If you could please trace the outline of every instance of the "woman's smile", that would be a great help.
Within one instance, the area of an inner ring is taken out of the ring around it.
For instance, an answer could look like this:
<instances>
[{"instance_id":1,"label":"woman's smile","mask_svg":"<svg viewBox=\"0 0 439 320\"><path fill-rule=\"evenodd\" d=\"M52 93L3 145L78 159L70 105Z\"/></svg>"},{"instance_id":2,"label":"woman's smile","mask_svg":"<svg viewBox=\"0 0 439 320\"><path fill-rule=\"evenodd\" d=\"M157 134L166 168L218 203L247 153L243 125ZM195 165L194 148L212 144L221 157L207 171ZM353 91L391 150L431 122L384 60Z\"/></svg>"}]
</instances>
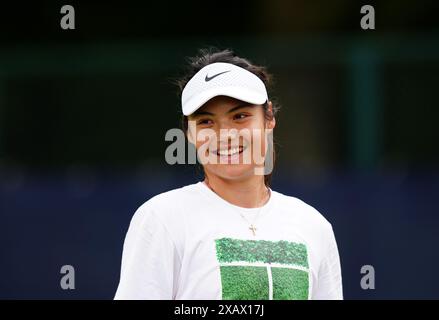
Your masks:
<instances>
[{"instance_id":1,"label":"woman's smile","mask_svg":"<svg viewBox=\"0 0 439 320\"><path fill-rule=\"evenodd\" d=\"M226 148L223 148L210 151L214 154L216 154L219 160L219 163L241 163L240 159L243 152L247 149L247 145L245 146L238 146L234 147L230 146Z\"/></svg>"}]
</instances>

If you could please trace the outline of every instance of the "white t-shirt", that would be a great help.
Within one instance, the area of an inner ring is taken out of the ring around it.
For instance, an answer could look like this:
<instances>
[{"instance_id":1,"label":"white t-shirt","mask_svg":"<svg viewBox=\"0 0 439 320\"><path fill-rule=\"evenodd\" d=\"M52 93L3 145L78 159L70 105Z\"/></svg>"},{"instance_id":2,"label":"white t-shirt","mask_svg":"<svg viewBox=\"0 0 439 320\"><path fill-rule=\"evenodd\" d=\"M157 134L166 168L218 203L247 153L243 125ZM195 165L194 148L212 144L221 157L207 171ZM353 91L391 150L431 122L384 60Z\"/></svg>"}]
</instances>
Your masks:
<instances>
[{"instance_id":1,"label":"white t-shirt","mask_svg":"<svg viewBox=\"0 0 439 320\"><path fill-rule=\"evenodd\" d=\"M254 300L275 299L343 299L341 271L338 250L331 224L316 210L299 199L271 191L271 197L262 208L244 208L233 205L217 195L201 182L160 194L152 198L139 207L132 219L124 242L120 282L114 299L250 299ZM255 218L256 234L248 227Z\"/></svg>"}]
</instances>

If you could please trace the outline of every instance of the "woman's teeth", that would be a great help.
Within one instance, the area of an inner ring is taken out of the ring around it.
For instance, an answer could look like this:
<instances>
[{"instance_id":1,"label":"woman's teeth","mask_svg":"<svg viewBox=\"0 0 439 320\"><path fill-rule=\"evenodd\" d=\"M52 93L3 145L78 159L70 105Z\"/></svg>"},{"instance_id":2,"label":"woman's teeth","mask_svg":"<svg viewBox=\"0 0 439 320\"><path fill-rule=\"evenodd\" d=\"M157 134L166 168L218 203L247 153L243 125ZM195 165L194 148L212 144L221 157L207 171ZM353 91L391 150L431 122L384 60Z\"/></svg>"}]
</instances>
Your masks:
<instances>
[{"instance_id":1,"label":"woman's teeth","mask_svg":"<svg viewBox=\"0 0 439 320\"><path fill-rule=\"evenodd\" d=\"M218 150L217 153L218 155L223 156L231 156L235 154L240 153L243 149L243 147L236 147L234 148Z\"/></svg>"}]
</instances>

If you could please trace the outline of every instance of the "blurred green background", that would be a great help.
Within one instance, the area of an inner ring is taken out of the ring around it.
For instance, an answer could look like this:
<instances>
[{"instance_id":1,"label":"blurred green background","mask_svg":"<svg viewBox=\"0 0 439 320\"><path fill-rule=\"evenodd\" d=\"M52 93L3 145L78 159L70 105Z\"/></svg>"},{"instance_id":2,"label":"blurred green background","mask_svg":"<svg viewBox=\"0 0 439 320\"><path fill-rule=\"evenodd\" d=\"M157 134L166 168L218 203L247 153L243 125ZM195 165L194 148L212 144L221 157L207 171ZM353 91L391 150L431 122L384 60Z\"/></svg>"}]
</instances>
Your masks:
<instances>
[{"instance_id":1,"label":"blurred green background","mask_svg":"<svg viewBox=\"0 0 439 320\"><path fill-rule=\"evenodd\" d=\"M278 118L276 137L280 144L278 165L299 169L322 170L347 167L380 168L435 165L438 161L436 120L438 115L436 86L439 82L439 43L437 19L434 15L434 1L383 1L376 5L376 30L360 29L361 3L353 1L275 1L242 2L160 2L142 3L70 2L76 9L76 30L62 30L59 26L61 3L38 1L27 6L26 10L15 7L2 9L2 37L0 55L1 138L0 143L1 163L48 170L71 165L112 166L131 167L153 162L158 165L164 165L164 134L167 129L179 126L179 98L171 80L182 74L185 57L195 55L198 48L209 46L229 48L259 64L266 65L275 76L275 91L269 93L284 106Z\"/></svg>"}]
</instances>

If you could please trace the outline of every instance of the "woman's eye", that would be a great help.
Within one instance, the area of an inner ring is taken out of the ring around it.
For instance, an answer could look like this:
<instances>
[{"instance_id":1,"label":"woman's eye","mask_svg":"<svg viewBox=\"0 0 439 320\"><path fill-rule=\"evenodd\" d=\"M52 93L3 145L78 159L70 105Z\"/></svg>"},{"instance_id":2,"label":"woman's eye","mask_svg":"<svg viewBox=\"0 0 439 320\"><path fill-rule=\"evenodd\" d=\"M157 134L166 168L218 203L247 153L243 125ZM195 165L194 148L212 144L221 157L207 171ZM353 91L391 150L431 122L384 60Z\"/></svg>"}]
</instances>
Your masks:
<instances>
[{"instance_id":1,"label":"woman's eye","mask_svg":"<svg viewBox=\"0 0 439 320\"><path fill-rule=\"evenodd\" d=\"M247 115L243 113L239 113L241 114L236 114L234 117L234 119L241 120L239 119L243 119L247 117Z\"/></svg>"},{"instance_id":2,"label":"woman's eye","mask_svg":"<svg viewBox=\"0 0 439 320\"><path fill-rule=\"evenodd\" d=\"M208 125L212 123L213 122L209 119L203 119L199 120L197 124L200 125Z\"/></svg>"}]
</instances>

